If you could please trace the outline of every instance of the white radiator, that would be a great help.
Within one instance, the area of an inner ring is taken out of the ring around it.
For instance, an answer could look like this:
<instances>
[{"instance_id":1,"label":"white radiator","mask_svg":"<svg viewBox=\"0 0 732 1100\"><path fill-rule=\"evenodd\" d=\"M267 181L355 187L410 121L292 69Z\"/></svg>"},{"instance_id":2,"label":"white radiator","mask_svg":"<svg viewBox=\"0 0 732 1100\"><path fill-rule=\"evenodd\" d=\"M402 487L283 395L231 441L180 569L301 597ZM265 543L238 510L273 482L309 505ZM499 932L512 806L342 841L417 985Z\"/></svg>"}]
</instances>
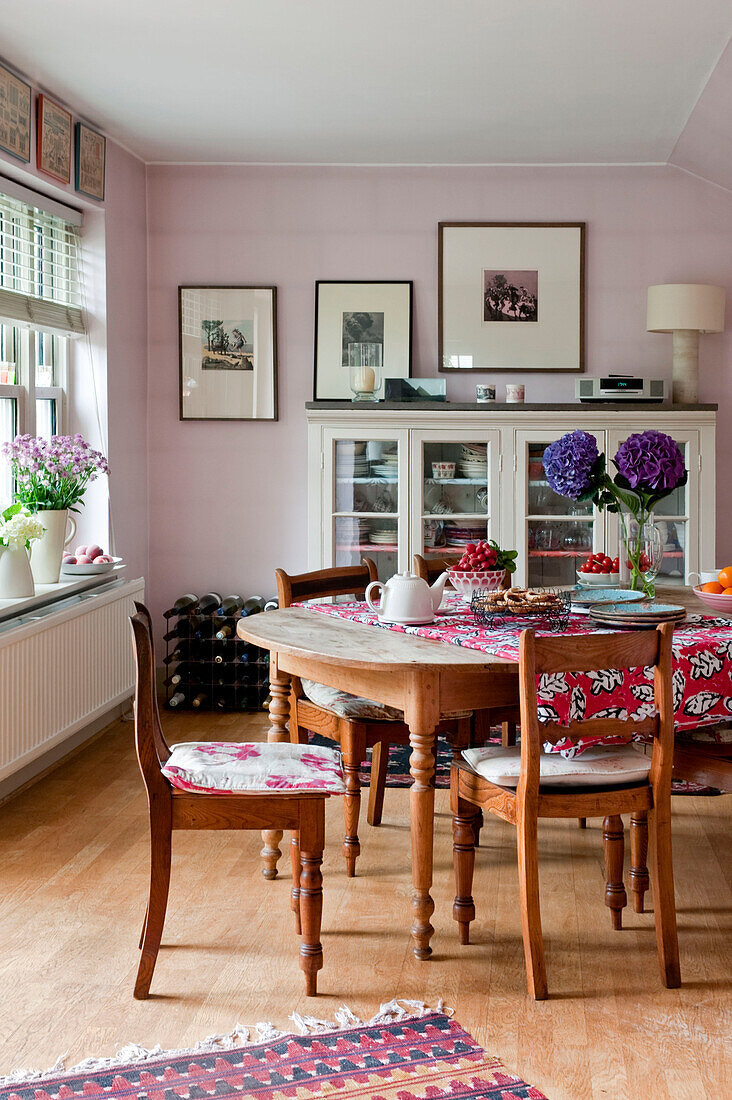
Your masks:
<instances>
[{"instance_id":1,"label":"white radiator","mask_svg":"<svg viewBox=\"0 0 732 1100\"><path fill-rule=\"evenodd\" d=\"M44 608L35 618L0 632L0 782L131 696L134 689L134 668L128 617L134 610L132 600L144 598L144 582L141 578L111 588L88 592L78 603L53 610L53 606Z\"/></svg>"}]
</instances>

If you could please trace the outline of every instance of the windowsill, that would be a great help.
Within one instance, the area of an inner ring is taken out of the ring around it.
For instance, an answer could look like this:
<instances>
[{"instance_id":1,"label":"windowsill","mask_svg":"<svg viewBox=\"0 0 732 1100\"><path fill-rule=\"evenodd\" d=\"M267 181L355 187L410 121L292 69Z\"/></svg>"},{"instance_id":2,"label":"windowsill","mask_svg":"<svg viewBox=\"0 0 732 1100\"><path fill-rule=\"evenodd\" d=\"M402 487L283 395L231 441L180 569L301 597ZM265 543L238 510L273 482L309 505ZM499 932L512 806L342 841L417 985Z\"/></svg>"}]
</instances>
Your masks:
<instances>
[{"instance_id":1,"label":"windowsill","mask_svg":"<svg viewBox=\"0 0 732 1100\"><path fill-rule=\"evenodd\" d=\"M114 566L112 571L99 575L75 576L62 579L57 584L37 585L34 597L0 600L0 622L39 609L63 599L90 589L101 587L120 578L127 569L125 563Z\"/></svg>"}]
</instances>

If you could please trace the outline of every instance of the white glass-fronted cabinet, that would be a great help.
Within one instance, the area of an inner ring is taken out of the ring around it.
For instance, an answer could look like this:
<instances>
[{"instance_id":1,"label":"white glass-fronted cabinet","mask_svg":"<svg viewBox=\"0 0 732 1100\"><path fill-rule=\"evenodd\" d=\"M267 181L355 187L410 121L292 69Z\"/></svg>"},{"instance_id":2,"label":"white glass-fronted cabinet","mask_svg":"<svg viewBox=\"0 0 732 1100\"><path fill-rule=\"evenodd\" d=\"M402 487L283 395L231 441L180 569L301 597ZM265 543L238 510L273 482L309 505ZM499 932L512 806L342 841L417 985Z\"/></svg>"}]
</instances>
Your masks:
<instances>
[{"instance_id":1,"label":"white glass-fronted cabinet","mask_svg":"<svg viewBox=\"0 0 732 1100\"><path fill-rule=\"evenodd\" d=\"M688 476L686 485L679 488L659 503L653 513L654 522L659 529L664 547L664 555L656 582L662 584L684 584L689 572L699 570L699 544L705 533L699 526L699 512L701 492L699 431L689 431L673 427L665 430L677 442L683 453ZM608 462L611 473L615 471L611 460L629 433L612 430L608 432ZM619 544L620 526L619 516L610 514L608 519L608 537L613 546ZM708 535L713 558L714 529Z\"/></svg>"},{"instance_id":2,"label":"white glass-fronted cabinet","mask_svg":"<svg viewBox=\"0 0 732 1100\"><path fill-rule=\"evenodd\" d=\"M415 429L410 432L410 450L411 550L428 558L460 557L468 543L488 538L499 539L499 489L500 431L436 430Z\"/></svg>"},{"instance_id":3,"label":"white glass-fronted cabinet","mask_svg":"<svg viewBox=\"0 0 732 1100\"><path fill-rule=\"evenodd\" d=\"M399 570L408 567L408 528L405 492L408 481L408 431L375 428L346 434L336 429L326 429L324 436L323 463L324 485L332 488L325 500L327 511L322 524L322 562L325 567L359 565L364 555L371 557L377 564L380 579L387 579Z\"/></svg>"},{"instance_id":4,"label":"white glass-fronted cabinet","mask_svg":"<svg viewBox=\"0 0 732 1100\"><path fill-rule=\"evenodd\" d=\"M553 586L577 583L576 570L593 550L605 550L605 518L590 502L577 502L557 495L548 485L542 461L545 448L559 436L556 430L519 430L515 432L516 488L515 510L518 559L516 582L533 586ZM606 431L583 425L583 429L595 435L599 452L605 448Z\"/></svg>"}]
</instances>

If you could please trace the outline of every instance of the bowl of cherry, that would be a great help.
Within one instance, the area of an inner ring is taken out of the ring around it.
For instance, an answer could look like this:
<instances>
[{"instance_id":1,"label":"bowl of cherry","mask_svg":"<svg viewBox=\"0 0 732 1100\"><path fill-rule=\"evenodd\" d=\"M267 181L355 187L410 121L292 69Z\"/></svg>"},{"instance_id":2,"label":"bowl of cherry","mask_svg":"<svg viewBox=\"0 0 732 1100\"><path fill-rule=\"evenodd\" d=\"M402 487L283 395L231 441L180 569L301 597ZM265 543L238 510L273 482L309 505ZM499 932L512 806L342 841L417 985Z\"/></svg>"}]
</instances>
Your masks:
<instances>
[{"instance_id":1,"label":"bowl of cherry","mask_svg":"<svg viewBox=\"0 0 732 1100\"><path fill-rule=\"evenodd\" d=\"M620 578L619 557L612 558L600 552L591 554L577 571L577 575L581 585L588 586L618 586Z\"/></svg>"},{"instance_id":2,"label":"bowl of cherry","mask_svg":"<svg viewBox=\"0 0 732 1100\"><path fill-rule=\"evenodd\" d=\"M499 590L505 578L505 568L495 568L498 558L498 551L488 542L480 542L476 544L468 543L462 557L458 563L447 571L449 580L453 587L468 603L476 591L484 592Z\"/></svg>"}]
</instances>

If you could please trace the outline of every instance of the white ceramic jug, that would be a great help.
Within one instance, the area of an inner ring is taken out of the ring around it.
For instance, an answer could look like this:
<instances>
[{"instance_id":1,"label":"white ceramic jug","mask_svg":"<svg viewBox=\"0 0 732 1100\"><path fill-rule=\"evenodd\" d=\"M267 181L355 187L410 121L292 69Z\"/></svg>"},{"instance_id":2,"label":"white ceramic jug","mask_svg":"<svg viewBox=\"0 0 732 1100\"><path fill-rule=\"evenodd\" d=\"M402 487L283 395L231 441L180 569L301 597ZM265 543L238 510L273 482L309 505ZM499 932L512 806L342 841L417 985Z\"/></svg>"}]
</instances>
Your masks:
<instances>
[{"instance_id":1,"label":"white ceramic jug","mask_svg":"<svg viewBox=\"0 0 732 1100\"><path fill-rule=\"evenodd\" d=\"M36 517L42 524L45 530L42 538L34 542L31 551L31 570L36 584L58 584L64 546L74 538L76 531L76 523L66 509L48 509L39 511ZM67 523L72 529L66 534Z\"/></svg>"}]
</instances>

